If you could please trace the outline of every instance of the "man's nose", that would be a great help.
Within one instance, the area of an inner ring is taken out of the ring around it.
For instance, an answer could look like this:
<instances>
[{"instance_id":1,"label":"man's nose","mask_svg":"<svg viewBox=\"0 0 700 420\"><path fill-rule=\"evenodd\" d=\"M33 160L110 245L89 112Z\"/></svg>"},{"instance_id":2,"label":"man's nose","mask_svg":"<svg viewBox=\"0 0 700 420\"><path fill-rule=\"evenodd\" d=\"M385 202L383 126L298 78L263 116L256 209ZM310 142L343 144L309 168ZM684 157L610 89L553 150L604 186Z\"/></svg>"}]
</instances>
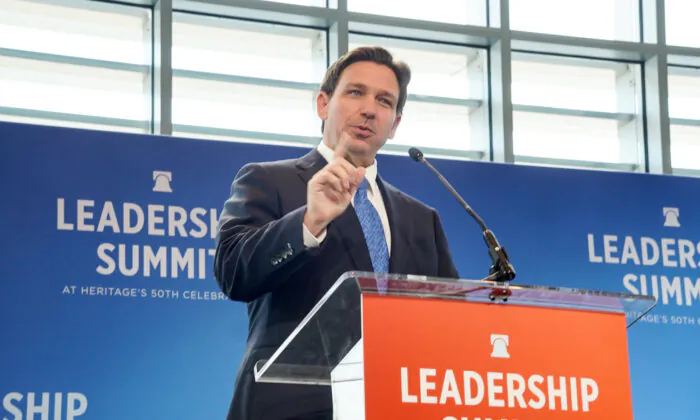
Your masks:
<instances>
[{"instance_id":1,"label":"man's nose","mask_svg":"<svg viewBox=\"0 0 700 420\"><path fill-rule=\"evenodd\" d=\"M365 118L369 119L373 119L376 115L376 101L372 100L368 98L362 102L360 110L360 114Z\"/></svg>"}]
</instances>

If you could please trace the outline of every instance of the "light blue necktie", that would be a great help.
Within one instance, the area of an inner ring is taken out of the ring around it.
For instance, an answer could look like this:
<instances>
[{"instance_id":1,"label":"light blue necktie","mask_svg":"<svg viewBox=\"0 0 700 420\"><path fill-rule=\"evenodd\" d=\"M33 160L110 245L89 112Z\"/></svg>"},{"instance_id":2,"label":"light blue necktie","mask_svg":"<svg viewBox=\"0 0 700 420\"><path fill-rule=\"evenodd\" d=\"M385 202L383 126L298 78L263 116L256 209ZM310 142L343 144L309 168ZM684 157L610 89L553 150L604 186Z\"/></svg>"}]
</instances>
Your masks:
<instances>
[{"instance_id":1,"label":"light blue necktie","mask_svg":"<svg viewBox=\"0 0 700 420\"><path fill-rule=\"evenodd\" d=\"M354 200L354 205L355 211L361 224L365 239L369 250L374 272L381 273L389 273L389 254L384 229L378 212L369 200L367 193L368 184L366 177L358 188Z\"/></svg>"}]
</instances>

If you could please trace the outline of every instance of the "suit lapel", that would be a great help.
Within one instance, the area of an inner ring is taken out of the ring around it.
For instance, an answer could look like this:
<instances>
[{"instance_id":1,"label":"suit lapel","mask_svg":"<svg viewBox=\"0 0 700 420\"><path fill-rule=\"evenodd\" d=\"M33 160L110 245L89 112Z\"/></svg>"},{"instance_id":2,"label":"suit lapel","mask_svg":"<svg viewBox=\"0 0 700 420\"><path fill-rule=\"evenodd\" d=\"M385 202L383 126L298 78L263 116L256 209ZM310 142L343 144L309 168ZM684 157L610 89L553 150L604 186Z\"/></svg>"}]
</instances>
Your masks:
<instances>
[{"instance_id":1,"label":"suit lapel","mask_svg":"<svg viewBox=\"0 0 700 420\"><path fill-rule=\"evenodd\" d=\"M361 271L373 271L370 255L363 235L362 228L352 205L349 205L344 212L333 221L328 227L328 237L333 237L338 239L342 243L351 259L356 270ZM315 173L322 169L328 163L315 148L306 155L298 159L296 165L298 169L298 173L306 186Z\"/></svg>"},{"instance_id":2,"label":"suit lapel","mask_svg":"<svg viewBox=\"0 0 700 420\"><path fill-rule=\"evenodd\" d=\"M315 148L295 162L298 169L298 173L306 185L316 172L320 171L325 166L326 162L322 155L315 149Z\"/></svg>"},{"instance_id":3,"label":"suit lapel","mask_svg":"<svg viewBox=\"0 0 700 420\"><path fill-rule=\"evenodd\" d=\"M358 271L373 271L373 268L369 252L360 223L353 206L349 205L343 213L330 224L329 229L329 234L337 235L342 241L354 265Z\"/></svg>"},{"instance_id":4,"label":"suit lapel","mask_svg":"<svg viewBox=\"0 0 700 420\"><path fill-rule=\"evenodd\" d=\"M409 273L413 256L411 247L406 242L402 233L402 226L406 226L408 222L405 218L406 215L399 210L399 198L400 192L390 184L378 177L378 185L383 197L389 223L391 240L390 269L390 273L404 274Z\"/></svg>"}]
</instances>

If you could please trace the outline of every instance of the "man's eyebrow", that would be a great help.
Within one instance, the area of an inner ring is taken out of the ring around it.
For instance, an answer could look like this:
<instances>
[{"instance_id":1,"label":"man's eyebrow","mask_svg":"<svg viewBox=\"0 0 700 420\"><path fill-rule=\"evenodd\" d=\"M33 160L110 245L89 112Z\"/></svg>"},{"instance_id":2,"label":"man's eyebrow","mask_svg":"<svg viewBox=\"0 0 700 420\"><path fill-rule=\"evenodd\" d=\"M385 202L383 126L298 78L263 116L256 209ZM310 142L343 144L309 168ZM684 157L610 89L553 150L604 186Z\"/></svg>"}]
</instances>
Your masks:
<instances>
[{"instance_id":1,"label":"man's eyebrow","mask_svg":"<svg viewBox=\"0 0 700 420\"><path fill-rule=\"evenodd\" d=\"M355 87L363 89L365 89L368 87L364 84L360 83L350 83L346 86L351 87Z\"/></svg>"}]
</instances>

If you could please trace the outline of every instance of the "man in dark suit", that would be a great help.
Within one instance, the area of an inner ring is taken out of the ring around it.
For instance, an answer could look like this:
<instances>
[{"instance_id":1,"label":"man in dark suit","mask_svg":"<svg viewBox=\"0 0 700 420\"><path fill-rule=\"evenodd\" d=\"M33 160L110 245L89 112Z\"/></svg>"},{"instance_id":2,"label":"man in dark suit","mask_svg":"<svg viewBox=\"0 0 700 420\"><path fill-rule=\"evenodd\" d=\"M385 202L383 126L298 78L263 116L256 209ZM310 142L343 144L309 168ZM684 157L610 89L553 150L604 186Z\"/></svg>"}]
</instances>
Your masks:
<instances>
[{"instance_id":1,"label":"man in dark suit","mask_svg":"<svg viewBox=\"0 0 700 420\"><path fill-rule=\"evenodd\" d=\"M250 322L247 349L237 377L235 390L228 415L228 420L332 419L331 387L256 383L253 372L255 361L269 358L337 279L345 272L355 270L458 278L441 223L436 211L400 191L377 175L376 153L398 129L411 72L407 66L394 60L386 50L377 47L356 49L343 56L328 69L317 98L317 112L322 121L323 140L318 147L299 159L245 165L237 174L220 218L215 259L215 276L222 290L230 299L247 303Z\"/></svg>"}]
</instances>

